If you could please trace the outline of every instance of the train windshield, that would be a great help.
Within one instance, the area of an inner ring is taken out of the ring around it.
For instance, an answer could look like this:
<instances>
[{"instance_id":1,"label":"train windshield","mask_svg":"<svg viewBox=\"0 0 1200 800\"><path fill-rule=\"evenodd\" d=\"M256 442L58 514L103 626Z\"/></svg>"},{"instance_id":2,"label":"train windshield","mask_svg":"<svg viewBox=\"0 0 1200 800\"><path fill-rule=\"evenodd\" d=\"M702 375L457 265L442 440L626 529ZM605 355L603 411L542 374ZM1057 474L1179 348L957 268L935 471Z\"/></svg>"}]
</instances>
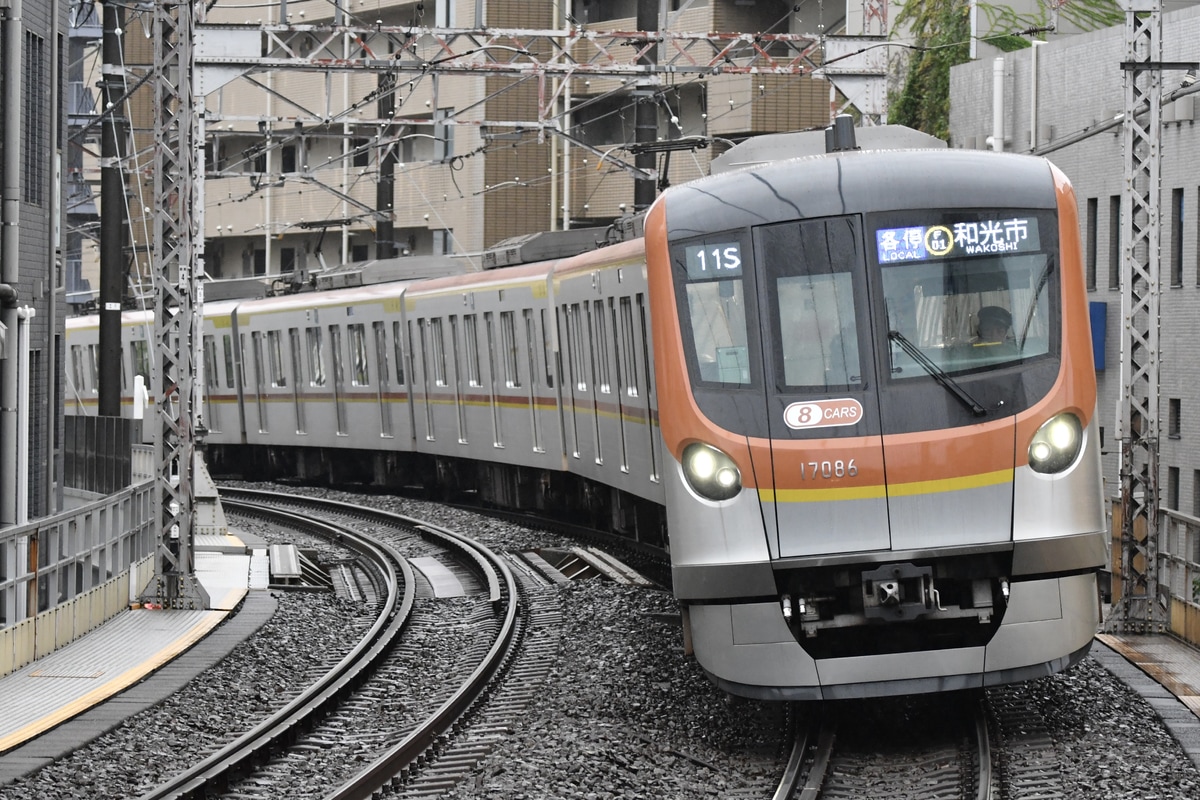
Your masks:
<instances>
[{"instance_id":1,"label":"train windshield","mask_svg":"<svg viewBox=\"0 0 1200 800\"><path fill-rule=\"evenodd\" d=\"M1053 252L1042 247L1043 236L1053 241L1055 230L1041 231L1051 221L1033 213L1001 216L959 215L940 224L875 227L874 238L888 333L889 368L894 381L923 377L936 370L951 375L990 369L1047 355L1052 350L1053 301L1057 286Z\"/></svg>"}]
</instances>

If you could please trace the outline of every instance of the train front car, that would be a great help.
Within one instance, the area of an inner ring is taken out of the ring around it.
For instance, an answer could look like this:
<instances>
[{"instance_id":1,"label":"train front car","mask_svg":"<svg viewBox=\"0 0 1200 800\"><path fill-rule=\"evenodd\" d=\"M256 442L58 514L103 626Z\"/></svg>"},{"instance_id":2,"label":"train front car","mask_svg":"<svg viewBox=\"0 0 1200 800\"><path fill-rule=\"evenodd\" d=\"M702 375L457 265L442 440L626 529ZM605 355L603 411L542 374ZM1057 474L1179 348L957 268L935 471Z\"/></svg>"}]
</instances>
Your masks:
<instances>
[{"instance_id":1,"label":"train front car","mask_svg":"<svg viewBox=\"0 0 1200 800\"><path fill-rule=\"evenodd\" d=\"M1064 176L1043 159L972 151L879 150L800 158L706 178L665 192L647 219L648 265L663 448L673 456L664 474L674 585L697 661L720 686L733 694L770 699L823 699L941 691L1000 684L1052 674L1086 655L1099 619L1097 572L1106 560L1095 386L1074 194Z\"/></svg>"}]
</instances>

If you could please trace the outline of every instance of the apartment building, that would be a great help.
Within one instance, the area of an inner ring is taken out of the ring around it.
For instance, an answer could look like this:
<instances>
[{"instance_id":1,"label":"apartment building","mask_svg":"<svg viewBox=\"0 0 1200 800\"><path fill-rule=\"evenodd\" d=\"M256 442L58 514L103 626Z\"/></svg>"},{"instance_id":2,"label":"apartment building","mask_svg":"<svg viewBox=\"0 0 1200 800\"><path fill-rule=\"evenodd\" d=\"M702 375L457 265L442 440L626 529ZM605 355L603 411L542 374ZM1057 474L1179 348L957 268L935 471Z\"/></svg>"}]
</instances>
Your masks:
<instances>
[{"instance_id":1,"label":"apartment building","mask_svg":"<svg viewBox=\"0 0 1200 800\"><path fill-rule=\"evenodd\" d=\"M395 255L453 254L473 256L504 239L537 231L607 224L634 207L633 157L624 146L637 141L635 102L653 104L660 141L696 137L703 145L655 156L667 186L707 175L709 162L732 143L752 135L825 126L832 116L830 84L806 75L666 75L644 86L634 80L585 74L565 79L405 70L390 72L329 69L258 72L232 80L207 94L205 210L206 270L215 279L284 275ZM352 0L339 9L327 0L290 0L278 3L224 0L208 10L207 25L331 25L523 31L584 27L598 31L637 31L637 0ZM671 0L666 22L674 31L802 33L842 31L847 8L810 1L797 6L773 0ZM152 183L147 147L152 96L144 90L134 95L130 110L135 146L131 149L130 226L135 242L131 266L135 283L148 273L143 218ZM375 57L407 46L405 41L381 36L344 38L331 44L347 58ZM141 18L134 14L127 27L125 54L131 66L153 63L152 40L140 31ZM426 36L416 46L435 63L438 43ZM545 44L531 41L530 52L545 54Z\"/></svg>"}]
</instances>

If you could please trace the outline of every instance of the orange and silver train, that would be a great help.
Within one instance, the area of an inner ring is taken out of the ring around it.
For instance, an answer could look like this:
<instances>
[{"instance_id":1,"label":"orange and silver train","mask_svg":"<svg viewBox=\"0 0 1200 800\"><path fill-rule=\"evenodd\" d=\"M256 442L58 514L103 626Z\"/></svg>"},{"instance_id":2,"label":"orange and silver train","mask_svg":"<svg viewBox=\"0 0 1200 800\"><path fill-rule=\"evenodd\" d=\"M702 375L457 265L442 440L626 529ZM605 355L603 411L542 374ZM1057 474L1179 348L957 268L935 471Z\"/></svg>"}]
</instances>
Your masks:
<instances>
[{"instance_id":1,"label":"orange and silver train","mask_svg":"<svg viewBox=\"0 0 1200 800\"><path fill-rule=\"evenodd\" d=\"M390 277L384 263L315 278L316 291L207 303L204 313L202 421L213 471L408 485L475 494L484 503L590 517L645 543L668 547L687 645L710 678L731 694L770 699L842 698L956 690L1030 679L1062 670L1086 655L1099 619L1098 573L1106 561L1095 381L1075 198L1067 178L1044 158L928 148L848 150L754 164L668 189L649 210L641 238L508 267L429 277ZM70 413L95 413L95 317L69 322ZM126 385L146 366L147 314L125 314Z\"/></svg>"}]
</instances>

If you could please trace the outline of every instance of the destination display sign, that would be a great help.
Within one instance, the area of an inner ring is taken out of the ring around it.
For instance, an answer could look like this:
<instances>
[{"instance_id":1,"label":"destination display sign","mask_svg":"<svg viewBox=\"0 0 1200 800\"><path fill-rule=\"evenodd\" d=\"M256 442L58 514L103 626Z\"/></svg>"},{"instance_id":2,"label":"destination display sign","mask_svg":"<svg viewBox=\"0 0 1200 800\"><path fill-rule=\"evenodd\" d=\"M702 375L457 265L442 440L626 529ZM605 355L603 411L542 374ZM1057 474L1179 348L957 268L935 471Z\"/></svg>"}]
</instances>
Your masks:
<instances>
[{"instance_id":1,"label":"destination display sign","mask_svg":"<svg viewBox=\"0 0 1200 800\"><path fill-rule=\"evenodd\" d=\"M1041 249L1037 219L1033 217L1015 217L1006 219L967 221L952 224L879 229L875 230L878 261L882 264L939 259L1037 252Z\"/></svg>"},{"instance_id":2,"label":"destination display sign","mask_svg":"<svg viewBox=\"0 0 1200 800\"><path fill-rule=\"evenodd\" d=\"M734 241L684 247L688 279L692 281L740 277L742 273L742 259L739 242Z\"/></svg>"}]
</instances>

